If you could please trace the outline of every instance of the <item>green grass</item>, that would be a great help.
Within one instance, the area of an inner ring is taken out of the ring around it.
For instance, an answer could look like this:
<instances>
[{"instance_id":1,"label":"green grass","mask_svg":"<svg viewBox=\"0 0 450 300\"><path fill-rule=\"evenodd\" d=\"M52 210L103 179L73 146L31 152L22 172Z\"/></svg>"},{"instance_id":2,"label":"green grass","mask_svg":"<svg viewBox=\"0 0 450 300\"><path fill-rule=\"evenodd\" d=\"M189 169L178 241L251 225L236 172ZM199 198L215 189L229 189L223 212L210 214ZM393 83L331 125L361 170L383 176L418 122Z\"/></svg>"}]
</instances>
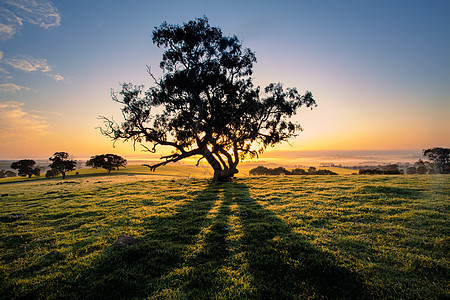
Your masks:
<instances>
[{"instance_id":1,"label":"green grass","mask_svg":"<svg viewBox=\"0 0 450 300\"><path fill-rule=\"evenodd\" d=\"M106 175L110 177L131 176L141 176L137 179L143 179L143 175L147 179L153 179L157 180L162 179L177 179L184 178L182 179L195 178L211 178L213 173L211 168L207 166L198 166L198 167L186 165L171 165L158 168L155 172L151 172L147 166L137 165L130 165L125 168L120 168L120 170L114 170L108 173L106 169L99 168L97 169L92 168L80 169L66 173L66 180L79 179L86 177L97 177ZM45 177L45 173L42 173L41 176L32 176L31 178L25 177L18 177L0 178L0 184L19 182L37 181L49 179ZM54 179L61 179L61 175L57 175Z\"/></svg>"},{"instance_id":2,"label":"green grass","mask_svg":"<svg viewBox=\"0 0 450 300\"><path fill-rule=\"evenodd\" d=\"M430 299L449 298L449 213L450 177L446 175L378 176L292 176L239 178L232 182L214 184L205 179L151 180L144 180L114 180L117 176L86 175L64 180L58 179L0 184L0 294L3 299L26 298L84 298L107 299L117 298L184 299L236 299L337 298L352 299L377 298ZM111 246L120 234L139 238L139 243L118 249Z\"/></svg>"}]
</instances>

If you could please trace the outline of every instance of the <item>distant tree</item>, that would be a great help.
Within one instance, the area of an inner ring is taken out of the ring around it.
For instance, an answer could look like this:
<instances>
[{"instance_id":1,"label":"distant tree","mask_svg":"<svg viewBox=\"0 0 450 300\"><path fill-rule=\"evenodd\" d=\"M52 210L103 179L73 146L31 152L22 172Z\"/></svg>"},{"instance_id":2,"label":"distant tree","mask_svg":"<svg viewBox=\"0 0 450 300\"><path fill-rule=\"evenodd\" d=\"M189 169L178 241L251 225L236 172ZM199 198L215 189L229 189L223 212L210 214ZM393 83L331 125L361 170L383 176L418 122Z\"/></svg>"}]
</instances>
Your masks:
<instances>
[{"instance_id":1,"label":"distant tree","mask_svg":"<svg viewBox=\"0 0 450 300\"><path fill-rule=\"evenodd\" d=\"M368 168L364 169L360 169L358 172L358 174L363 175L379 175L383 174L383 171L381 169L377 168Z\"/></svg>"},{"instance_id":2,"label":"distant tree","mask_svg":"<svg viewBox=\"0 0 450 300\"><path fill-rule=\"evenodd\" d=\"M103 154L101 155L92 156L91 159L86 162L86 166L89 166L94 168L98 168L100 167L105 169L108 170L108 174L112 170L116 168L119 170L119 167L125 167L128 161L120 156L112 154Z\"/></svg>"},{"instance_id":3,"label":"distant tree","mask_svg":"<svg viewBox=\"0 0 450 300\"><path fill-rule=\"evenodd\" d=\"M0 178L14 177L18 175L14 172L9 170L5 170L1 169L0 172Z\"/></svg>"},{"instance_id":4,"label":"distant tree","mask_svg":"<svg viewBox=\"0 0 450 300\"><path fill-rule=\"evenodd\" d=\"M338 175L338 174L329 170L325 169L318 170L314 167L310 167L307 173L305 170L298 168L294 169L291 171L288 170L283 167L271 168L267 168L262 166L258 166L258 167L250 170L249 174L252 175Z\"/></svg>"},{"instance_id":5,"label":"distant tree","mask_svg":"<svg viewBox=\"0 0 450 300\"><path fill-rule=\"evenodd\" d=\"M408 167L407 166L406 173L407 174L417 174L417 170L416 167L412 166Z\"/></svg>"},{"instance_id":6,"label":"distant tree","mask_svg":"<svg viewBox=\"0 0 450 300\"><path fill-rule=\"evenodd\" d=\"M63 178L64 180L66 176L66 172L70 171L75 170L76 165L76 161L69 159L69 154L65 152L55 152L53 156L48 159L53 162L49 165L49 166L54 173L54 177L55 176L61 173Z\"/></svg>"},{"instance_id":7,"label":"distant tree","mask_svg":"<svg viewBox=\"0 0 450 300\"><path fill-rule=\"evenodd\" d=\"M428 171L427 165L425 163L422 159L420 159L413 165L415 165L417 174L426 174Z\"/></svg>"},{"instance_id":8,"label":"distant tree","mask_svg":"<svg viewBox=\"0 0 450 300\"><path fill-rule=\"evenodd\" d=\"M399 165L397 164L387 164L389 165L382 166L381 169L383 173L383 174L390 175L396 175L403 174L403 172L399 169Z\"/></svg>"},{"instance_id":9,"label":"distant tree","mask_svg":"<svg viewBox=\"0 0 450 300\"><path fill-rule=\"evenodd\" d=\"M315 172L311 174L314 175L338 175L338 174L330 170L326 169L321 169L316 171Z\"/></svg>"},{"instance_id":10,"label":"distant tree","mask_svg":"<svg viewBox=\"0 0 450 300\"><path fill-rule=\"evenodd\" d=\"M450 149L448 148L434 147L435 148L425 149L423 151L423 155L428 157L433 162L437 172L441 174L449 174L450 172Z\"/></svg>"},{"instance_id":11,"label":"distant tree","mask_svg":"<svg viewBox=\"0 0 450 300\"><path fill-rule=\"evenodd\" d=\"M21 176L27 176L31 179L32 175L40 176L40 168L36 167L35 166L36 162L34 160L28 159L24 159L26 160L22 160L15 162L13 162L10 167L13 169L18 170L18 175Z\"/></svg>"},{"instance_id":12,"label":"distant tree","mask_svg":"<svg viewBox=\"0 0 450 300\"><path fill-rule=\"evenodd\" d=\"M298 168L294 169L291 172L292 175L307 175L307 173L304 169Z\"/></svg>"},{"instance_id":13,"label":"distant tree","mask_svg":"<svg viewBox=\"0 0 450 300\"><path fill-rule=\"evenodd\" d=\"M313 174L318 170L314 167L309 167L308 172L309 174Z\"/></svg>"},{"instance_id":14,"label":"distant tree","mask_svg":"<svg viewBox=\"0 0 450 300\"><path fill-rule=\"evenodd\" d=\"M163 78L157 79L149 72L156 84L145 93L142 86L135 86L131 84L123 84L120 93L112 93L113 100L123 105L122 112L125 121L119 124L103 116L104 126L100 131L114 141L129 140L135 144L145 142L151 143L149 147L143 145L146 150L155 153L157 146L170 146L175 151L171 154L161 157L165 161L149 166L152 171L161 166L195 156L206 159L214 171L213 181L227 180L236 174L239 162L247 156L254 157L261 153L269 146L273 146L294 137L302 130L299 124L291 121L291 117L303 106L311 108L317 105L310 91L300 94L296 88L283 89L282 84L269 84L262 95L260 87L255 87L252 81L253 65L256 61L255 55L249 48L244 48L236 36L224 36L220 28L210 26L207 17L202 17L180 25L170 25L165 22L153 30L152 39L157 46L166 48L160 66L164 72ZM156 107L156 114L150 110Z\"/></svg>"},{"instance_id":15,"label":"distant tree","mask_svg":"<svg viewBox=\"0 0 450 300\"><path fill-rule=\"evenodd\" d=\"M291 172L287 170L283 167L278 167L273 169L269 169L270 171L270 175L290 175L291 173Z\"/></svg>"},{"instance_id":16,"label":"distant tree","mask_svg":"<svg viewBox=\"0 0 450 300\"><path fill-rule=\"evenodd\" d=\"M58 174L53 170L47 170L45 176L47 178L51 178L56 176Z\"/></svg>"}]
</instances>

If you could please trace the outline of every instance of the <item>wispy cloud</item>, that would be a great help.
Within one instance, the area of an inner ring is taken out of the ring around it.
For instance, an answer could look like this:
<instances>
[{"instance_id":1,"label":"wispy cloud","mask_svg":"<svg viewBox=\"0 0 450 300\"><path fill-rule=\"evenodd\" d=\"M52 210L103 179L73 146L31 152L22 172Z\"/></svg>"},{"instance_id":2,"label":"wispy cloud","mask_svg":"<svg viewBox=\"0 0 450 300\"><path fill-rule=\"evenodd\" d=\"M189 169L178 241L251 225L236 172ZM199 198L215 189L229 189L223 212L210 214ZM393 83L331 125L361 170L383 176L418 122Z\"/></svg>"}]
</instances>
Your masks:
<instances>
[{"instance_id":1,"label":"wispy cloud","mask_svg":"<svg viewBox=\"0 0 450 300\"><path fill-rule=\"evenodd\" d=\"M46 75L58 81L64 80L65 79L62 75L58 74L56 74L46 73Z\"/></svg>"},{"instance_id":2,"label":"wispy cloud","mask_svg":"<svg viewBox=\"0 0 450 300\"><path fill-rule=\"evenodd\" d=\"M24 86L20 86L13 83L3 83L5 84L0 84L0 91L5 92L16 92L22 90L29 90L29 88Z\"/></svg>"},{"instance_id":3,"label":"wispy cloud","mask_svg":"<svg viewBox=\"0 0 450 300\"><path fill-rule=\"evenodd\" d=\"M41 27L47 29L54 27L59 26L61 21L61 15L51 1L45 0L6 0L4 5L0 8L0 39L6 40L12 38L20 29L23 25L24 21Z\"/></svg>"},{"instance_id":4,"label":"wispy cloud","mask_svg":"<svg viewBox=\"0 0 450 300\"><path fill-rule=\"evenodd\" d=\"M49 124L46 118L39 114L39 112L32 112L24 110L24 103L13 101L8 101L4 102L0 102L0 114L3 118L0 118L0 128L3 128L0 132L0 139L2 140L6 139L7 141L11 139L27 139L39 137L47 135L51 132L48 132Z\"/></svg>"},{"instance_id":5,"label":"wispy cloud","mask_svg":"<svg viewBox=\"0 0 450 300\"><path fill-rule=\"evenodd\" d=\"M14 57L1 59L0 61L1 63L9 65L14 68L26 72L42 72L46 75L58 81L65 80L63 76L59 74L55 74L51 73L53 67L48 64L46 59L42 59L36 58L26 55L20 55Z\"/></svg>"},{"instance_id":6,"label":"wispy cloud","mask_svg":"<svg viewBox=\"0 0 450 300\"><path fill-rule=\"evenodd\" d=\"M51 71L52 68L48 65L46 59L38 59L30 56L24 55L14 57L10 58L3 59L2 62L22 71L29 72L38 71L47 72Z\"/></svg>"}]
</instances>

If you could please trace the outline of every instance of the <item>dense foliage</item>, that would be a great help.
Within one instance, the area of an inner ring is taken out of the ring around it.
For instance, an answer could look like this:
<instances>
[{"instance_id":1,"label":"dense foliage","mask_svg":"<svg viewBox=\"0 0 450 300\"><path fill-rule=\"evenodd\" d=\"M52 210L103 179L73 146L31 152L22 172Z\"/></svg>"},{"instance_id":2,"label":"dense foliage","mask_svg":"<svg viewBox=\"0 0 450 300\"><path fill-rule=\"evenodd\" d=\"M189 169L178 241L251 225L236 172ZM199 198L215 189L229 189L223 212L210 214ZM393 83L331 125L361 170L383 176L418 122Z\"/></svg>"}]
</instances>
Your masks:
<instances>
[{"instance_id":1,"label":"dense foliage","mask_svg":"<svg viewBox=\"0 0 450 300\"><path fill-rule=\"evenodd\" d=\"M164 76L157 80L149 70L155 85L145 92L143 87L124 83L120 92L112 94L113 100L123 105L122 111L124 122L119 124L103 116L104 126L100 131L113 140L131 140L134 144L146 142L152 146L144 146L146 150L155 153L157 146L169 146L174 150L172 154L161 157L165 161L149 166L151 170L164 165L194 156L206 159L214 170L214 181L228 179L238 172L237 168L238 162L248 156L256 156L264 151L266 147L275 145L295 136L301 129L300 125L289 120L301 106L313 108L317 104L309 91L301 95L296 88L285 88L279 83L265 86L263 98L260 88L254 86L252 81L253 65L256 61L255 55L249 48L243 48L239 39L235 36L224 36L220 29L209 25L208 19L204 17L179 25L162 24L153 31L152 39L156 46L166 48L160 66L164 72Z\"/></svg>"},{"instance_id":2,"label":"dense foliage","mask_svg":"<svg viewBox=\"0 0 450 300\"><path fill-rule=\"evenodd\" d=\"M360 169L357 174L364 175L396 175L403 174L403 171L399 169L399 168L398 164L387 164L389 165L381 166L377 168Z\"/></svg>"},{"instance_id":3,"label":"dense foliage","mask_svg":"<svg viewBox=\"0 0 450 300\"><path fill-rule=\"evenodd\" d=\"M318 170L314 167L310 167L307 172L303 169L299 168L294 169L290 171L286 169L283 167L272 168L268 168L263 166L259 166L255 168L250 170L249 173L251 175L339 175L336 173L326 169L322 169Z\"/></svg>"},{"instance_id":4,"label":"dense foliage","mask_svg":"<svg viewBox=\"0 0 450 300\"><path fill-rule=\"evenodd\" d=\"M53 177L61 173L62 174L62 178L65 179L66 173L66 172L70 171L75 170L76 165L76 161L73 160L69 158L69 154L65 152L55 152L53 156L48 159L53 162L49 165L53 173Z\"/></svg>"},{"instance_id":5,"label":"dense foliage","mask_svg":"<svg viewBox=\"0 0 450 300\"><path fill-rule=\"evenodd\" d=\"M89 166L95 168L103 168L109 171L108 172L108 173L115 169L119 170L119 167L125 167L128 161L120 156L113 154L103 154L101 155L97 155L93 156L86 162L86 166Z\"/></svg>"},{"instance_id":6,"label":"dense foliage","mask_svg":"<svg viewBox=\"0 0 450 300\"><path fill-rule=\"evenodd\" d=\"M423 151L423 155L428 157L432 162L433 160L434 165L437 170L438 173L443 174L449 174L450 172L450 149L448 148L434 147L435 148L425 149Z\"/></svg>"},{"instance_id":7,"label":"dense foliage","mask_svg":"<svg viewBox=\"0 0 450 300\"><path fill-rule=\"evenodd\" d=\"M15 162L13 162L10 167L13 169L18 170L18 175L21 176L27 176L31 179L32 175L40 176L40 168L36 167L35 168L36 162L33 160L29 159L26 159Z\"/></svg>"}]
</instances>

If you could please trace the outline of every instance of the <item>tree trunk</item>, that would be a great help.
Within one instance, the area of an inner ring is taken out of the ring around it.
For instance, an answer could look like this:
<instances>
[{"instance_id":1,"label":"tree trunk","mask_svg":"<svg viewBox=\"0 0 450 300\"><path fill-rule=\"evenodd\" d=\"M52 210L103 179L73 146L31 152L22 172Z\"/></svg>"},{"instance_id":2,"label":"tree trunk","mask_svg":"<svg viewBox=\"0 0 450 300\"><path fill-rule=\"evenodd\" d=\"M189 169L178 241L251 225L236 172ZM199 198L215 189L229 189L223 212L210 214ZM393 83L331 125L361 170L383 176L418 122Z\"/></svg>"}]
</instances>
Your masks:
<instances>
[{"instance_id":1,"label":"tree trunk","mask_svg":"<svg viewBox=\"0 0 450 300\"><path fill-rule=\"evenodd\" d=\"M214 170L214 174L212 179L214 182L230 180L238 171L236 168L237 163L232 165L232 166L225 168L223 168L221 164L207 148L205 148L202 153L202 154Z\"/></svg>"},{"instance_id":2,"label":"tree trunk","mask_svg":"<svg viewBox=\"0 0 450 300\"><path fill-rule=\"evenodd\" d=\"M66 173L65 172L61 172L62 176L62 179L65 179L66 177Z\"/></svg>"},{"instance_id":3,"label":"tree trunk","mask_svg":"<svg viewBox=\"0 0 450 300\"><path fill-rule=\"evenodd\" d=\"M234 168L226 169L225 170L219 169L216 170L215 168L214 172L213 181L215 182L229 181L234 175L235 174L239 172L234 166Z\"/></svg>"}]
</instances>

